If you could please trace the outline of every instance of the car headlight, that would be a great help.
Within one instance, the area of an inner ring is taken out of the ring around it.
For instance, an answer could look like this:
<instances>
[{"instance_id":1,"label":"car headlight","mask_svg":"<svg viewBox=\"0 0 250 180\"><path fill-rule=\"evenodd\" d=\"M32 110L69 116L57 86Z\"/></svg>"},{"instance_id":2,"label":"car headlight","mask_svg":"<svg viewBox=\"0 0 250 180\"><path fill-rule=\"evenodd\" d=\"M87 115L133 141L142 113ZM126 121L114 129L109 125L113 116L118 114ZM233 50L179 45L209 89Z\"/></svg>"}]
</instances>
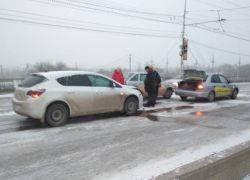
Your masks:
<instances>
[{"instance_id":1,"label":"car headlight","mask_svg":"<svg viewBox=\"0 0 250 180\"><path fill-rule=\"evenodd\" d=\"M175 83L172 83L173 88L174 87L178 87L178 83L177 82L173 82Z\"/></svg>"}]
</instances>

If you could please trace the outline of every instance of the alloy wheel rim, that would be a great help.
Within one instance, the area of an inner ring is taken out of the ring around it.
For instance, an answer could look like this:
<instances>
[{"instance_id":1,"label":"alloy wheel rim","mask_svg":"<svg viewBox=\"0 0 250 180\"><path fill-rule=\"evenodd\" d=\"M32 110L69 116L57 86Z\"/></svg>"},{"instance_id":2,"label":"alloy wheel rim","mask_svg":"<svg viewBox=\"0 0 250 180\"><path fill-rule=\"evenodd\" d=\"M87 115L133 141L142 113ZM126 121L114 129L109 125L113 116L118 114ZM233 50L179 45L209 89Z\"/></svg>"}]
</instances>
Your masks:
<instances>
[{"instance_id":1,"label":"alloy wheel rim","mask_svg":"<svg viewBox=\"0 0 250 180\"><path fill-rule=\"evenodd\" d=\"M51 115L53 121L57 122L61 120L63 116L63 112L61 110L57 109L58 110L54 110Z\"/></svg>"},{"instance_id":2,"label":"alloy wheel rim","mask_svg":"<svg viewBox=\"0 0 250 180\"><path fill-rule=\"evenodd\" d=\"M135 107L135 106L134 102L129 102L128 105L128 109L129 111L133 111Z\"/></svg>"}]
</instances>

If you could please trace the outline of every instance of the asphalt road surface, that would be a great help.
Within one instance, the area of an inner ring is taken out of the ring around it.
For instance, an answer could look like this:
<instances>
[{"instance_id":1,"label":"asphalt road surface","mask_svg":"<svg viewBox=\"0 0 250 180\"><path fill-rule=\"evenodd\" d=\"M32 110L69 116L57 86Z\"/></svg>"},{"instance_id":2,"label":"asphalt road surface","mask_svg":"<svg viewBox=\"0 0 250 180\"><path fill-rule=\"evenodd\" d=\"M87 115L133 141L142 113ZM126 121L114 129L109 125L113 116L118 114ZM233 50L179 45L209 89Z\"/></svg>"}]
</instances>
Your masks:
<instances>
[{"instance_id":1,"label":"asphalt road surface","mask_svg":"<svg viewBox=\"0 0 250 180\"><path fill-rule=\"evenodd\" d=\"M11 106L11 97L0 95L0 179L26 180L59 179L63 180L74 179L85 180L94 179L115 179L119 180L124 179L128 180L139 179L152 179L156 176L174 169L182 165L234 146L250 139L250 83L240 84L240 93L236 101L229 98L220 99L211 103L201 100L190 99L186 102L181 101L179 97L174 96L169 100L158 98L158 103L155 108L146 108L139 111L136 116L128 117L118 113L75 118L70 120L68 124L62 127L50 128L46 124L42 124L38 121L19 116L14 113Z\"/></svg>"}]
</instances>

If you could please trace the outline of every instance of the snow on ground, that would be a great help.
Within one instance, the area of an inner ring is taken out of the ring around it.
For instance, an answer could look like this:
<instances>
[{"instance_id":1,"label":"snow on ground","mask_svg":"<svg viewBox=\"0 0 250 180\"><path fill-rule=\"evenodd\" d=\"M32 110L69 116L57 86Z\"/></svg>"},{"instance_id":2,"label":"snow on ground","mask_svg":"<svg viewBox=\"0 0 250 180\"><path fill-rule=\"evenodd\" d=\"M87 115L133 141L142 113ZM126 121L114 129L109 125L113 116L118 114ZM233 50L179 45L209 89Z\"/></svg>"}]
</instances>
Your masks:
<instances>
[{"instance_id":1,"label":"snow on ground","mask_svg":"<svg viewBox=\"0 0 250 180\"><path fill-rule=\"evenodd\" d=\"M8 112L0 113L0 116L12 116L17 114L13 111Z\"/></svg>"},{"instance_id":2,"label":"snow on ground","mask_svg":"<svg viewBox=\"0 0 250 180\"><path fill-rule=\"evenodd\" d=\"M248 175L244 178L241 180L250 180L250 174Z\"/></svg>"},{"instance_id":3,"label":"snow on ground","mask_svg":"<svg viewBox=\"0 0 250 180\"><path fill-rule=\"evenodd\" d=\"M184 165L206 157L212 154L214 156L221 157L226 156L220 152L226 149L233 148L238 145L250 140L250 130L246 130L239 134L233 135L226 138L221 139L216 142L209 144L201 146L192 147L180 152L171 158L162 160L162 159L155 160L148 162L133 169L127 170L119 173L111 174L107 173L100 178L100 177L94 180L101 179L118 180L137 179L150 179L173 170L179 167ZM243 180L248 180L247 178Z\"/></svg>"},{"instance_id":4,"label":"snow on ground","mask_svg":"<svg viewBox=\"0 0 250 180\"><path fill-rule=\"evenodd\" d=\"M11 98L15 95L13 93L10 93L6 94L0 94L0 98Z\"/></svg>"}]
</instances>

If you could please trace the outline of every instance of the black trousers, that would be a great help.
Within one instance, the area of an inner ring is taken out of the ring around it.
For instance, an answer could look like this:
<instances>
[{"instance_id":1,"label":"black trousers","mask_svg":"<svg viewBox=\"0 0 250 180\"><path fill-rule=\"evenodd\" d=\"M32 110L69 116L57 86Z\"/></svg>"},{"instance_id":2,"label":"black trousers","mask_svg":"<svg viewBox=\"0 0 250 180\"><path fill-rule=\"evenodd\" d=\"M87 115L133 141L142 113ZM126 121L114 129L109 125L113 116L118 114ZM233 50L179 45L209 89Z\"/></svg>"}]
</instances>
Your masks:
<instances>
[{"instance_id":1,"label":"black trousers","mask_svg":"<svg viewBox=\"0 0 250 180\"><path fill-rule=\"evenodd\" d=\"M157 104L156 103L156 100L158 96L159 87L157 85L155 92L154 90L154 94L153 105Z\"/></svg>"},{"instance_id":2,"label":"black trousers","mask_svg":"<svg viewBox=\"0 0 250 180\"><path fill-rule=\"evenodd\" d=\"M149 92L148 93L148 100L147 105L151 106L155 105L155 92L153 91Z\"/></svg>"}]
</instances>

